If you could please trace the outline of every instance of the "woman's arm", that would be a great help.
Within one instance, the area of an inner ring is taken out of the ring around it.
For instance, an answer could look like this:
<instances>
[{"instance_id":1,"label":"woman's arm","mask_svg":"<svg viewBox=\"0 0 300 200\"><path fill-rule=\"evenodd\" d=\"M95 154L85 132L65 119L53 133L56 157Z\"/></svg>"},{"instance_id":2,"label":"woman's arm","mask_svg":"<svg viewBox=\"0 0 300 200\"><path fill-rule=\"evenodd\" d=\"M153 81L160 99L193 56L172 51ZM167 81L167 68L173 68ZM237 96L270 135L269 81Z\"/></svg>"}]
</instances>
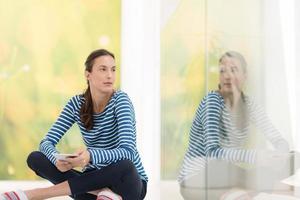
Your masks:
<instances>
[{"instance_id":1,"label":"woman's arm","mask_svg":"<svg viewBox=\"0 0 300 200\"><path fill-rule=\"evenodd\" d=\"M204 134L204 153L207 157L212 158L231 161L232 162L236 162L255 163L256 155L256 151L254 150L242 149L238 147L233 146L229 147L222 147L220 144L221 126L220 121L221 123L221 116L224 111L224 109L217 95L209 95L203 109L201 112L202 117L201 118L201 123L203 124Z\"/></svg>"},{"instance_id":2,"label":"woman's arm","mask_svg":"<svg viewBox=\"0 0 300 200\"><path fill-rule=\"evenodd\" d=\"M56 159L53 155L53 154L58 152L55 147L56 145L62 137L70 128L75 122L74 112L75 102L79 100L78 97L73 97L73 98L69 100L69 101L63 109L55 123L52 126L44 138L40 143L40 144L39 148L41 152L45 154L48 159L54 164L56 164Z\"/></svg>"},{"instance_id":3,"label":"woman's arm","mask_svg":"<svg viewBox=\"0 0 300 200\"><path fill-rule=\"evenodd\" d=\"M250 119L258 128L267 138L272 144L275 148L277 150L283 152L288 152L289 150L289 145L287 141L283 138L278 130L277 130L268 117L263 108L258 105L253 101L248 98L246 100L247 105L249 109L249 113Z\"/></svg>"},{"instance_id":4,"label":"woman's arm","mask_svg":"<svg viewBox=\"0 0 300 200\"><path fill-rule=\"evenodd\" d=\"M122 93L117 96L115 110L115 116L117 121L118 139L118 144L117 148L113 149L109 149L89 148L88 150L90 153L91 163L95 164L100 163L110 163L117 160L122 160L127 159L133 161L135 156L136 148L136 137L135 120L134 109L132 104L129 98L126 93Z\"/></svg>"}]
</instances>

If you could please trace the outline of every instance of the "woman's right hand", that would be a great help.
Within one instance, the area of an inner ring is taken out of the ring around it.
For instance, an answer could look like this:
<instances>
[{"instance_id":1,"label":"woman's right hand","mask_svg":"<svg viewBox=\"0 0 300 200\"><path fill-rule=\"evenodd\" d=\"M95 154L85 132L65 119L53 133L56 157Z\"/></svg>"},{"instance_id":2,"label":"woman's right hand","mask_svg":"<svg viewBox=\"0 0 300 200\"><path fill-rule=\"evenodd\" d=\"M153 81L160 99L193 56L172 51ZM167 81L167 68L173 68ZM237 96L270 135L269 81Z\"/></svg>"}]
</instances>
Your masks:
<instances>
[{"instance_id":1,"label":"woman's right hand","mask_svg":"<svg viewBox=\"0 0 300 200\"><path fill-rule=\"evenodd\" d=\"M65 161L61 160L57 160L56 165L57 169L62 172L65 172L71 170L73 167L70 162Z\"/></svg>"}]
</instances>

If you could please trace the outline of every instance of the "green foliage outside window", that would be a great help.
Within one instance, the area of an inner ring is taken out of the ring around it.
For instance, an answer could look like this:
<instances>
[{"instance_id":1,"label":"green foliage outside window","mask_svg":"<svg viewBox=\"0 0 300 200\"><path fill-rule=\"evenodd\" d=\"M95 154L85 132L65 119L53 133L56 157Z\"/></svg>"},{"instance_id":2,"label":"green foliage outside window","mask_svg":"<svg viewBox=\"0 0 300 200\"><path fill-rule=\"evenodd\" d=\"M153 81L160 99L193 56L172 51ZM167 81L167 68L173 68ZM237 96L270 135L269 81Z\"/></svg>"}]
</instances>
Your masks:
<instances>
[{"instance_id":1,"label":"green foliage outside window","mask_svg":"<svg viewBox=\"0 0 300 200\"><path fill-rule=\"evenodd\" d=\"M10 1L0 0L0 133L0 180L19 179L33 179L37 177L26 167L26 159L29 152L37 150L40 141L54 122L63 107L72 96L83 92L86 86L84 75L84 62L89 53L94 49L105 48L115 53L117 65L118 67L120 62L120 28L121 2L108 0L75 1L71 0L53 0L49 1L27 0ZM58 148L63 152L70 152L83 145L78 127L74 126L62 140ZM119 78L115 86L119 87Z\"/></svg>"}]
</instances>

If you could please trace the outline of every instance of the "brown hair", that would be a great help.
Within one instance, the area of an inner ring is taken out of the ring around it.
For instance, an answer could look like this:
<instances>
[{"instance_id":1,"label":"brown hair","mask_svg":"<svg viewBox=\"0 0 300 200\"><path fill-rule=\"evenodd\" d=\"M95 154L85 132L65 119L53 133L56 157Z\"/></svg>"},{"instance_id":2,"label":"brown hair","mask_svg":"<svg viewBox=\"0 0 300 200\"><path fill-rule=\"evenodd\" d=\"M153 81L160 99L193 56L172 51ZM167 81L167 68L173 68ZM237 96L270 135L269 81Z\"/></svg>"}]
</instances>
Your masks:
<instances>
[{"instance_id":1,"label":"brown hair","mask_svg":"<svg viewBox=\"0 0 300 200\"><path fill-rule=\"evenodd\" d=\"M84 93L82 95L84 98L84 102L81 107L80 110L80 117L81 121L86 129L89 130L91 130L93 126L93 103L90 88L88 80L87 82L88 86ZM85 71L92 72L92 70L94 62L95 59L102 56L110 56L115 59L114 54L104 49L99 49L90 53L85 62Z\"/></svg>"},{"instance_id":2,"label":"brown hair","mask_svg":"<svg viewBox=\"0 0 300 200\"><path fill-rule=\"evenodd\" d=\"M243 55L238 52L234 51L228 51L224 53L219 60L219 65L225 57L234 58L238 60L239 61L244 72L245 74L247 71L247 63Z\"/></svg>"}]
</instances>

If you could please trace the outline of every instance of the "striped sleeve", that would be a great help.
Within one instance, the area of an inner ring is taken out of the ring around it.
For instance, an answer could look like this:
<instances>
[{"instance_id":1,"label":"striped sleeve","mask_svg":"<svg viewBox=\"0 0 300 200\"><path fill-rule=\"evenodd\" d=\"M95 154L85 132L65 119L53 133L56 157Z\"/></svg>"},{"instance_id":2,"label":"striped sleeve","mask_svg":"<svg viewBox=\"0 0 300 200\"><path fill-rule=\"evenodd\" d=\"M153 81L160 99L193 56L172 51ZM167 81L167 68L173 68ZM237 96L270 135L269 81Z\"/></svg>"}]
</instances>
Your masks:
<instances>
[{"instance_id":1,"label":"striped sleeve","mask_svg":"<svg viewBox=\"0 0 300 200\"><path fill-rule=\"evenodd\" d=\"M178 181L181 182L188 177L193 175L198 172L199 169L204 168L205 164L205 157L203 157L204 147L204 146L201 139L203 136L202 136L200 120L201 105L199 105L194 118L193 121L190 131L189 138L189 142L187 151L184 157L182 166L178 177Z\"/></svg>"},{"instance_id":2,"label":"striped sleeve","mask_svg":"<svg viewBox=\"0 0 300 200\"><path fill-rule=\"evenodd\" d=\"M136 150L136 143L135 122L134 109L132 104L129 98L126 93L122 93L116 98L115 113L117 121L118 139L118 147L113 149L109 149L89 148L89 151L91 156L91 160L92 164L105 163L111 163L115 161L127 159L133 161L134 161L134 157Z\"/></svg>"},{"instance_id":3,"label":"striped sleeve","mask_svg":"<svg viewBox=\"0 0 300 200\"><path fill-rule=\"evenodd\" d=\"M203 114L202 121L204 132L204 154L208 157L231 161L232 162L239 162L254 163L256 158L256 150L238 149L233 147L227 148L221 146L219 140L220 142L220 123L221 115L223 111L219 97L215 94L208 95L208 96L204 106L202 113Z\"/></svg>"},{"instance_id":4,"label":"striped sleeve","mask_svg":"<svg viewBox=\"0 0 300 200\"><path fill-rule=\"evenodd\" d=\"M262 107L257 104L252 100L247 97L246 102L248 106L250 115L250 119L266 137L272 144L275 148L277 150L284 152L288 152L289 150L289 145L287 141L282 137L280 133L275 127L272 123Z\"/></svg>"},{"instance_id":5,"label":"striped sleeve","mask_svg":"<svg viewBox=\"0 0 300 200\"><path fill-rule=\"evenodd\" d=\"M69 100L69 101L63 109L55 123L52 126L44 138L41 142L39 148L41 152L45 154L48 159L54 164L56 163L56 158L52 155L57 152L58 152L55 147L56 145L62 137L70 128L75 122L75 117L74 113L75 105L78 100L79 97L76 97L76 96Z\"/></svg>"}]
</instances>

